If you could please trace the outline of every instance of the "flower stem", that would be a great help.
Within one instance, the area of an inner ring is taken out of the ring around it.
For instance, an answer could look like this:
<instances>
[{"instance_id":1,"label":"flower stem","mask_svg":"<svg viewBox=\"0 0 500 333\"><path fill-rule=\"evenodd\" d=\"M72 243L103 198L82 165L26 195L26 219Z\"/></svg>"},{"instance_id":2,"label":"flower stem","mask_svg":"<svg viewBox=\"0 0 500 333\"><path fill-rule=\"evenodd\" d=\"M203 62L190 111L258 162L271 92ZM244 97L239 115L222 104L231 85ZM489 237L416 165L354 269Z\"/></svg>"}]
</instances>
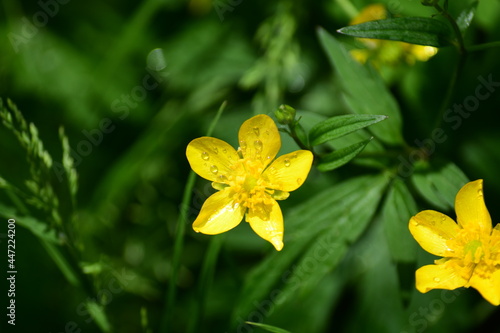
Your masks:
<instances>
[{"instance_id":1,"label":"flower stem","mask_svg":"<svg viewBox=\"0 0 500 333\"><path fill-rule=\"evenodd\" d=\"M192 333L201 331L200 323L203 321L203 315L206 304L207 296L212 284L218 257L225 235L223 234L212 237L205 256L198 284L198 300L195 305L195 309L190 322L188 332Z\"/></svg>"},{"instance_id":2,"label":"flower stem","mask_svg":"<svg viewBox=\"0 0 500 333\"><path fill-rule=\"evenodd\" d=\"M468 47L468 51L471 52L475 52L484 50L490 48L500 47L500 41L494 41L496 42L492 42L481 44L475 45Z\"/></svg>"},{"instance_id":3,"label":"flower stem","mask_svg":"<svg viewBox=\"0 0 500 333\"><path fill-rule=\"evenodd\" d=\"M196 178L196 175L192 170L189 174L184 191L182 202L180 206L180 212L177 224L176 237L175 237L173 253L171 276L167 290L166 297L166 307L165 314L162 319L161 326L161 332L167 332L171 329L173 329L174 313L174 307L176 296L176 289L183 247L188 213L190 207L189 203L193 190ZM219 119L227 104L225 100L221 105L209 127L206 136L210 136L214 130L215 126Z\"/></svg>"},{"instance_id":4,"label":"flower stem","mask_svg":"<svg viewBox=\"0 0 500 333\"><path fill-rule=\"evenodd\" d=\"M434 8L449 21L456 36L458 44L457 47L459 52L459 56L457 64L454 70L444 98L433 127L433 129L440 128L443 118L445 112L449 106L455 90L458 79L464 67L466 60L468 52L465 46L462 34L458 25L453 17L449 14L447 10L442 8L436 0L433 4Z\"/></svg>"}]
</instances>

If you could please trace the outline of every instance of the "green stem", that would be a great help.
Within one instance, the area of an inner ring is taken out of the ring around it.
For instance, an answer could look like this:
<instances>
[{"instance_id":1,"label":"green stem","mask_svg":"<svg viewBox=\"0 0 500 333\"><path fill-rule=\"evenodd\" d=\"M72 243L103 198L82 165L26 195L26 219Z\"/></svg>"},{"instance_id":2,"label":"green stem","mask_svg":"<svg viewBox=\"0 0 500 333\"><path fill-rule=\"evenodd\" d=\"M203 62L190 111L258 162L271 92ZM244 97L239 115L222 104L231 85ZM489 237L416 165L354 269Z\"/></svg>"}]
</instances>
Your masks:
<instances>
[{"instance_id":1,"label":"green stem","mask_svg":"<svg viewBox=\"0 0 500 333\"><path fill-rule=\"evenodd\" d=\"M448 10L442 8L436 1L433 5L435 9L449 21L456 36L458 44L459 57L458 62L453 72L451 79L441 106L436 119L434 125L433 129L440 128L443 118L445 112L449 106L455 90L458 79L462 71L465 64L468 52L465 46L462 34L458 25L455 20L447 11Z\"/></svg>"},{"instance_id":2,"label":"green stem","mask_svg":"<svg viewBox=\"0 0 500 333\"><path fill-rule=\"evenodd\" d=\"M206 305L207 296L212 284L216 265L219 253L223 243L224 234L212 237L203 263L198 286L198 299L195 305L195 310L191 318L188 332L192 333L201 331L200 325L203 320L203 316Z\"/></svg>"},{"instance_id":3,"label":"green stem","mask_svg":"<svg viewBox=\"0 0 500 333\"><path fill-rule=\"evenodd\" d=\"M336 0L337 3L344 11L349 17L351 20L359 14L359 12L355 6L353 5L351 1L347 0Z\"/></svg>"},{"instance_id":4,"label":"green stem","mask_svg":"<svg viewBox=\"0 0 500 333\"><path fill-rule=\"evenodd\" d=\"M455 19L449 14L447 10L442 8L436 1L434 4L434 8L449 21L456 36L458 44L458 47L460 54L465 55L467 52L461 31Z\"/></svg>"},{"instance_id":5,"label":"green stem","mask_svg":"<svg viewBox=\"0 0 500 333\"><path fill-rule=\"evenodd\" d=\"M89 298L94 298L96 294L88 277L81 269L79 263L78 256L75 249L71 247L71 240L65 244L68 246L62 248L42 238L38 238L41 244L53 261L70 284L83 290ZM30 216L31 214L29 210L14 191L14 189L7 189L6 193L12 201L19 212L25 216ZM108 332L110 329L105 329L99 325L98 325L103 332ZM105 314L102 310L102 315L106 321L107 319ZM67 261L69 257L71 260Z\"/></svg>"},{"instance_id":6,"label":"green stem","mask_svg":"<svg viewBox=\"0 0 500 333\"><path fill-rule=\"evenodd\" d=\"M492 42L481 44L475 45L468 47L468 51L471 52L475 52L484 50L490 48L500 47L500 41L494 41L496 42Z\"/></svg>"},{"instance_id":7,"label":"green stem","mask_svg":"<svg viewBox=\"0 0 500 333\"><path fill-rule=\"evenodd\" d=\"M192 170L188 177L184 191L178 220L173 252L172 267L172 271L171 276L167 290L166 299L166 310L161 323L161 332L167 332L174 326L170 324L174 322L174 307L176 296L176 289L178 276L183 248L185 231L188 220L188 210L190 207L189 203L193 190L196 178L196 175ZM205 136L210 136L212 133L227 103L224 101L220 107Z\"/></svg>"}]
</instances>

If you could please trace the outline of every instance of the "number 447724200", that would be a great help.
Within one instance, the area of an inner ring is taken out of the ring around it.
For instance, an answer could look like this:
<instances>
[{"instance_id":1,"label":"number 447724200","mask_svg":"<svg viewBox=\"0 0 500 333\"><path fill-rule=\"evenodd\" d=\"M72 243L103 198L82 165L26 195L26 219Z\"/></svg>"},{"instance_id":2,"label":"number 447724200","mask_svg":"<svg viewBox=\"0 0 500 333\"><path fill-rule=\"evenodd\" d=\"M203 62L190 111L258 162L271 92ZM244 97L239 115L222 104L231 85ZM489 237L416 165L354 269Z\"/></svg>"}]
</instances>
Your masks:
<instances>
[{"instance_id":1,"label":"number 447724200","mask_svg":"<svg viewBox=\"0 0 500 333\"><path fill-rule=\"evenodd\" d=\"M15 220L11 219L8 224L8 255L9 269L14 271L15 267Z\"/></svg>"}]
</instances>

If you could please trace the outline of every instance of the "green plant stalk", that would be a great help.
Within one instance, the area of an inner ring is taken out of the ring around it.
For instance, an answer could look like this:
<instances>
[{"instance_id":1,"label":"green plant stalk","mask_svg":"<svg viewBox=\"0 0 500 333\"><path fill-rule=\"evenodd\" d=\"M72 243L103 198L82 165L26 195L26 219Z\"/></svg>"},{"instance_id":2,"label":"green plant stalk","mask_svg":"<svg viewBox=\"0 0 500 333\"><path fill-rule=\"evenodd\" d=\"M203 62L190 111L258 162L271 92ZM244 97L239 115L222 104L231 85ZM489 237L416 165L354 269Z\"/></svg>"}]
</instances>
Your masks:
<instances>
[{"instance_id":1,"label":"green plant stalk","mask_svg":"<svg viewBox=\"0 0 500 333\"><path fill-rule=\"evenodd\" d=\"M195 309L189 324L190 324L188 331L190 333L200 332L201 330L200 324L202 323L206 305L207 296L213 281L218 257L223 241L225 234L221 234L213 237L210 242L203 264L198 285L198 292L199 298L195 305Z\"/></svg>"},{"instance_id":2,"label":"green plant stalk","mask_svg":"<svg viewBox=\"0 0 500 333\"><path fill-rule=\"evenodd\" d=\"M463 37L457 24L454 18L444 9L436 2L433 5L435 9L449 21L452 27L457 39L458 45L459 57L458 62L454 70L444 98L436 119L434 124L433 129L440 128L443 118L444 114L450 103L454 93L458 79L464 67L466 60L468 51L467 50L464 43Z\"/></svg>"},{"instance_id":3,"label":"green plant stalk","mask_svg":"<svg viewBox=\"0 0 500 333\"><path fill-rule=\"evenodd\" d=\"M475 52L480 51L491 48L500 47L500 41L494 41L496 42L492 42L481 44L470 46L467 48L468 52Z\"/></svg>"},{"instance_id":4,"label":"green plant stalk","mask_svg":"<svg viewBox=\"0 0 500 333\"><path fill-rule=\"evenodd\" d=\"M83 290L90 298L94 298L96 294L93 289L91 283L81 269L78 263L77 257L69 243L67 249L69 253L66 257L61 250L61 248L43 239L39 238L41 244L53 261L70 284ZM31 215L28 209L12 189L7 189L6 193L19 211L24 215L27 216ZM102 332L107 332L110 330L98 325ZM68 261L67 256L73 260L73 265ZM107 321L105 312L103 310L102 314Z\"/></svg>"},{"instance_id":5,"label":"green plant stalk","mask_svg":"<svg viewBox=\"0 0 500 333\"><path fill-rule=\"evenodd\" d=\"M183 251L184 239L186 228L188 209L196 178L196 175L192 170L189 174L184 191L177 225L176 237L174 243L172 266L172 273L167 290L166 299L166 310L161 323L161 332L168 332L172 325L174 318L174 307L176 296L176 288L178 276L178 272L180 267L181 256ZM225 100L221 105L215 117L211 123L205 136L210 136L227 104Z\"/></svg>"},{"instance_id":6,"label":"green plant stalk","mask_svg":"<svg viewBox=\"0 0 500 333\"><path fill-rule=\"evenodd\" d=\"M360 13L352 3L351 1L347 0L336 0L337 3L344 11L349 17L349 19L353 19L355 17Z\"/></svg>"}]
</instances>

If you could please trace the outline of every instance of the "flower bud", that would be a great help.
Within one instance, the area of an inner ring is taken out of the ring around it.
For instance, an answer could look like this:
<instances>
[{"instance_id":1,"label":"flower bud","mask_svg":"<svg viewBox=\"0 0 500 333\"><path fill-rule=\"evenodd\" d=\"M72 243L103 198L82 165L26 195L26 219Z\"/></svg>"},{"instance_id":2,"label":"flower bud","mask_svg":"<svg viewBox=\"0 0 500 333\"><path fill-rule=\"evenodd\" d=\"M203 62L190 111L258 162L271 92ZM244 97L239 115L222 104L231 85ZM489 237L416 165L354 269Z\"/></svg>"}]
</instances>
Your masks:
<instances>
[{"instance_id":1,"label":"flower bud","mask_svg":"<svg viewBox=\"0 0 500 333\"><path fill-rule=\"evenodd\" d=\"M275 111L275 115L279 123L285 125L291 124L295 121L296 110L288 105L283 104Z\"/></svg>"}]
</instances>

